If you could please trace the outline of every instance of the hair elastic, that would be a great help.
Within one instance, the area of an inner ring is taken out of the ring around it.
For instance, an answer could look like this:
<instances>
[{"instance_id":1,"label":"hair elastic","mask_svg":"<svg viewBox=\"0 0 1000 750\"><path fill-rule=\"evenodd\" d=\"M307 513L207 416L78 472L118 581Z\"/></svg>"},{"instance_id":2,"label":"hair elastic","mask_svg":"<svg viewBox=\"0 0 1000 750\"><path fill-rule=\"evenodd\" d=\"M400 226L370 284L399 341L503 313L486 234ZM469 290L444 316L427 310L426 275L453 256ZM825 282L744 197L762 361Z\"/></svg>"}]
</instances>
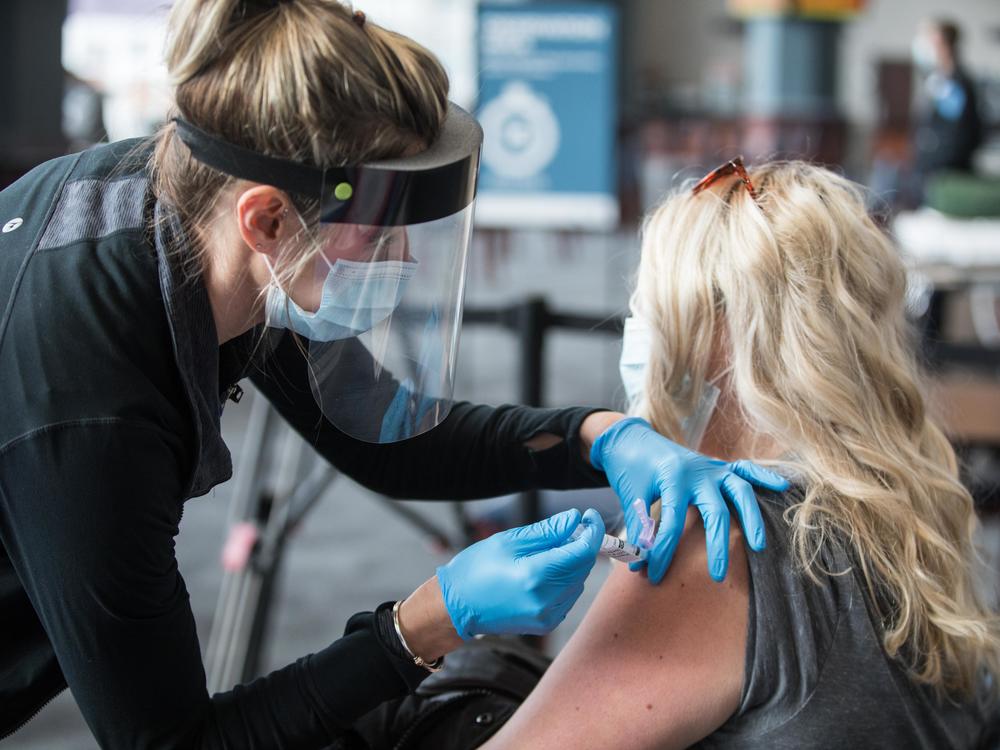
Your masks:
<instances>
[{"instance_id":1,"label":"hair elastic","mask_svg":"<svg viewBox=\"0 0 1000 750\"><path fill-rule=\"evenodd\" d=\"M365 13L359 10L356 10L353 15L353 20L358 27L363 28L366 22L366 17Z\"/></svg>"},{"instance_id":2,"label":"hair elastic","mask_svg":"<svg viewBox=\"0 0 1000 750\"><path fill-rule=\"evenodd\" d=\"M260 14L269 13L278 9L284 5L291 4L294 0L243 0L236 6L237 12L237 20L244 20L253 18Z\"/></svg>"}]
</instances>

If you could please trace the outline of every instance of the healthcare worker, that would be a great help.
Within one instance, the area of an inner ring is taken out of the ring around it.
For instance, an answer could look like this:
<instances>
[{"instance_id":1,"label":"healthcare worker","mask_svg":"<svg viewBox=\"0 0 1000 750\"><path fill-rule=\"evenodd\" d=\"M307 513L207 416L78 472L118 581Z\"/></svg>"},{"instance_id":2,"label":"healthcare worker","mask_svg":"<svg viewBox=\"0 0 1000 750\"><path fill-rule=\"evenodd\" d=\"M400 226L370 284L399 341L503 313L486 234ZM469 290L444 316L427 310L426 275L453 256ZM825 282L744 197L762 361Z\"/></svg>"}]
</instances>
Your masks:
<instances>
[{"instance_id":1,"label":"healthcare worker","mask_svg":"<svg viewBox=\"0 0 1000 750\"><path fill-rule=\"evenodd\" d=\"M389 604L351 618L345 636L321 651L227 693L208 696L194 620L173 551L185 499L204 494L231 475L230 455L219 434L222 406L246 376L323 456L360 483L393 497L468 499L543 487L559 489L612 484L625 504L661 497L667 510L649 558L649 579L662 579L689 504L697 504L706 522L712 576L724 577L729 519L724 493L737 509L752 548L763 548L763 530L749 481L781 489L784 480L754 466L709 460L663 438L641 421L603 410L479 406L451 401L482 131L473 118L447 101L447 78L438 62L418 44L368 23L335 0L177 0L171 14L167 62L176 84L176 115L152 140L116 143L45 163L0 194L0 376L4 391L0 431L0 738L13 732L67 685L103 748L322 747L378 703L405 693L457 643L480 633L544 633L556 625L579 596L604 529L593 511L579 540L569 538L582 519L575 510L489 538L460 553L402 605Z\"/></svg>"}]
</instances>

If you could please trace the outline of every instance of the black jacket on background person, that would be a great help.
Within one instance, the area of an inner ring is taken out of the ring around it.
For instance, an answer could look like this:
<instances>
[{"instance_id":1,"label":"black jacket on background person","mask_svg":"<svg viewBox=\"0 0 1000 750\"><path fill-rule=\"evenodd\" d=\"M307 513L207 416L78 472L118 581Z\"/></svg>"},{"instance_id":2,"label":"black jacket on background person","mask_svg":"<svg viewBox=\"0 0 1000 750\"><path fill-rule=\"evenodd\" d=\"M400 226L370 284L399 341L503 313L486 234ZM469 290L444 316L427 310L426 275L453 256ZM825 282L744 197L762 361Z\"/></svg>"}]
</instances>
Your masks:
<instances>
[{"instance_id":1,"label":"black jacket on background person","mask_svg":"<svg viewBox=\"0 0 1000 750\"><path fill-rule=\"evenodd\" d=\"M345 637L289 666L228 692L209 697L192 613L173 550L184 503L231 477L231 457L221 438L219 419L229 388L246 373L283 416L338 469L373 490L395 497L464 499L511 493L531 487L566 488L595 486L605 480L582 459L577 432L589 410L455 405L449 417L431 432L401 443L377 445L355 441L324 421L309 392L305 361L289 335L279 337L265 363L248 361L260 329L219 346L206 290L199 277L188 279L177 269L184 249L180 230L150 193L145 156L133 140L45 163L0 194L0 379L4 394L0 411L0 739L14 732L68 684L92 732L104 748L220 748L319 747L329 743L360 715L416 686L423 671L391 654L377 637L370 614L353 617ZM541 431L565 437L557 446L536 453L523 444Z\"/></svg>"},{"instance_id":2,"label":"black jacket on background person","mask_svg":"<svg viewBox=\"0 0 1000 750\"><path fill-rule=\"evenodd\" d=\"M924 110L920 115L915 137L917 170L924 178L938 171L953 170L968 172L972 170L972 158L982 141L983 127L978 108L975 84L964 70L958 69L950 76L933 75L928 86L937 92L931 94Z\"/></svg>"}]
</instances>

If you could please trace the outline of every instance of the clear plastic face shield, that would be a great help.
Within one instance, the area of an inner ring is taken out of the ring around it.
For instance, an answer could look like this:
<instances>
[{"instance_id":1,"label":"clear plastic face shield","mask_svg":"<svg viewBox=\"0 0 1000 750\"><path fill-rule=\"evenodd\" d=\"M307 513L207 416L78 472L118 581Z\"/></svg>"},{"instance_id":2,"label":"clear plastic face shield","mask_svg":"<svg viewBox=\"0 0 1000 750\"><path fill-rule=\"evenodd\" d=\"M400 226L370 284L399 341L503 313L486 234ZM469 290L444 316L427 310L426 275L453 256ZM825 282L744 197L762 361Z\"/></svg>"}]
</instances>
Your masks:
<instances>
[{"instance_id":1,"label":"clear plastic face shield","mask_svg":"<svg viewBox=\"0 0 1000 750\"><path fill-rule=\"evenodd\" d=\"M314 221L303 223L304 249L296 249L296 258L303 259L290 282L272 284L266 300L266 324L289 329L305 340L313 396L325 417L337 428L357 439L379 443L400 441L428 431L447 418L452 402L482 131L475 118L452 104L440 137L428 149L410 157L356 166L323 170L246 151L178 120L178 132L196 159L231 175L319 200Z\"/></svg>"}]
</instances>

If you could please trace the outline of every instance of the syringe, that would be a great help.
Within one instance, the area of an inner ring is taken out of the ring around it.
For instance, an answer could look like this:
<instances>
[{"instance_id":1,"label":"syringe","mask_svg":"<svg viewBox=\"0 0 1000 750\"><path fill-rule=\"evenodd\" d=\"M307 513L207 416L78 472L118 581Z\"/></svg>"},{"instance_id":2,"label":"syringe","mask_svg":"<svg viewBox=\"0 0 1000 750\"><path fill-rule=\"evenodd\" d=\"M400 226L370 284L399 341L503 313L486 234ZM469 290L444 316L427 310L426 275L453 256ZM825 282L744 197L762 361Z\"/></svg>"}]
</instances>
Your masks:
<instances>
[{"instance_id":1,"label":"syringe","mask_svg":"<svg viewBox=\"0 0 1000 750\"><path fill-rule=\"evenodd\" d=\"M604 534L600 548L599 553L618 561L629 563L646 559L647 551L635 545L608 534ZM571 533L571 538L576 539L583 533L585 525L581 524Z\"/></svg>"},{"instance_id":2,"label":"syringe","mask_svg":"<svg viewBox=\"0 0 1000 750\"><path fill-rule=\"evenodd\" d=\"M645 560L649 550L641 548L622 539L605 534L601 544L600 553L605 555L615 560L628 563Z\"/></svg>"},{"instance_id":3,"label":"syringe","mask_svg":"<svg viewBox=\"0 0 1000 750\"><path fill-rule=\"evenodd\" d=\"M618 561L628 563L645 560L648 554L648 549L630 543L622 539L605 534L602 540L599 553ZM642 530L639 538L642 543L648 547L652 543L655 524L646 512L645 505L641 498L634 498L632 506L639 520ZM580 524L571 534L571 539L577 539L583 532L585 524Z\"/></svg>"}]
</instances>

